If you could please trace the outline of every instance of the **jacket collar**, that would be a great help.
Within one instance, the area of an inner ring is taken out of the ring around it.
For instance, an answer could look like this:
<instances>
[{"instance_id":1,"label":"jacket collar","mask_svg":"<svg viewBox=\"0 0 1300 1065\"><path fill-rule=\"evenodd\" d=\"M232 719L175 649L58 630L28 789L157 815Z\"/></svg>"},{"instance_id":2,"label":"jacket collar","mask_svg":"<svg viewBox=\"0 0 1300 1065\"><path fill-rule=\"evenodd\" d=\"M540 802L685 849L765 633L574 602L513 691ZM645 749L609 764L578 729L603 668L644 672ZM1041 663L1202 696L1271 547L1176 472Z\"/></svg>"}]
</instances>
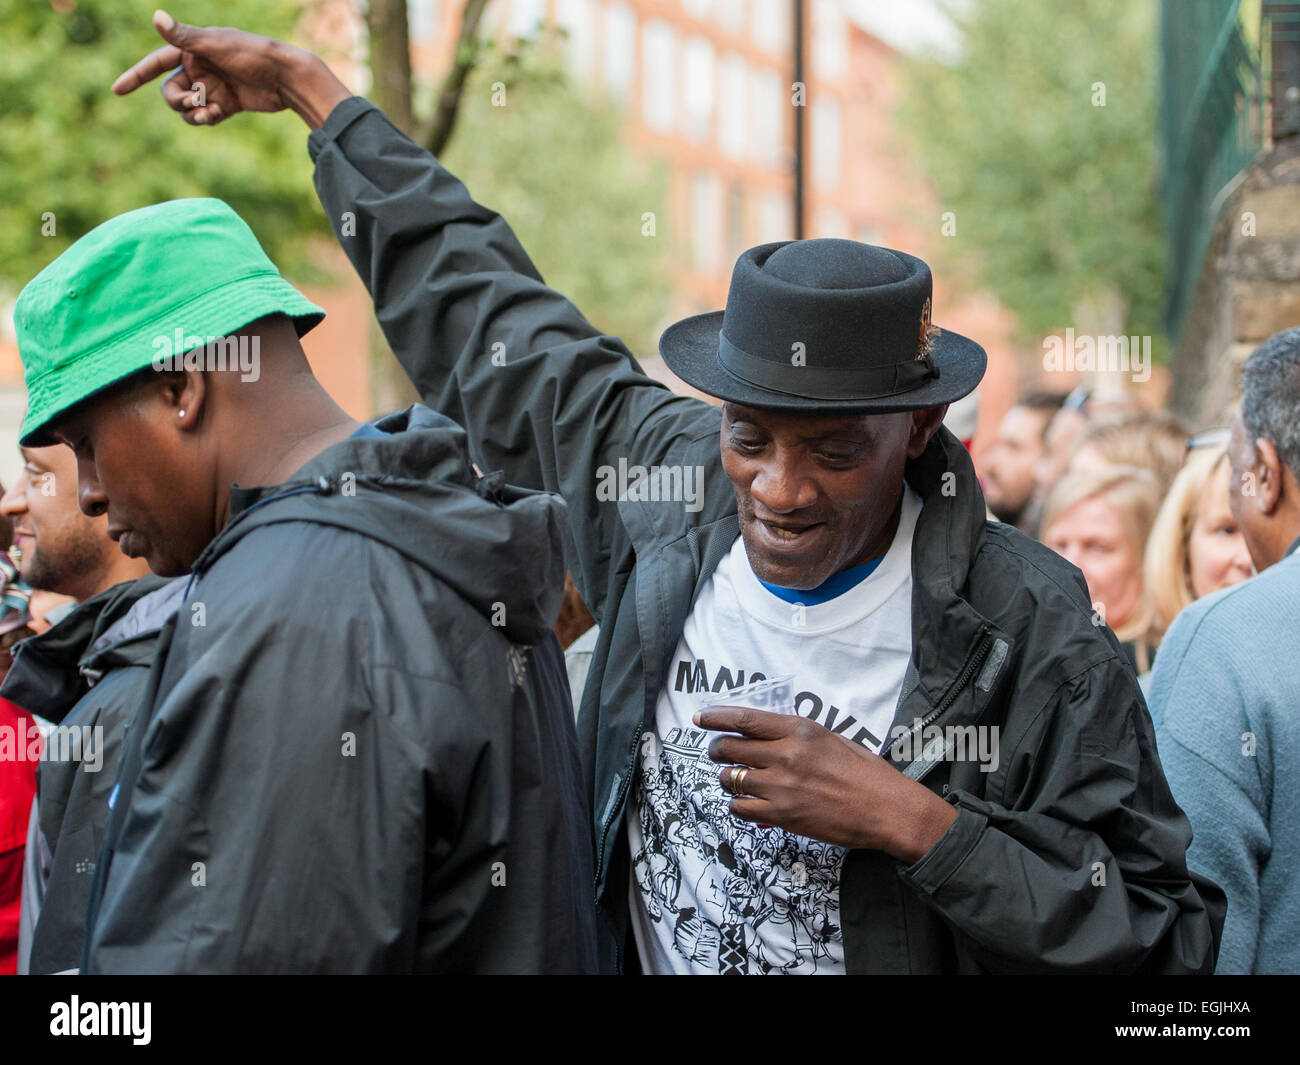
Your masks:
<instances>
[{"instance_id":1,"label":"jacket collar","mask_svg":"<svg viewBox=\"0 0 1300 1065\"><path fill-rule=\"evenodd\" d=\"M110 665L149 661L152 656L152 638L175 607L174 603L162 618L152 609L164 602L152 593L177 591L185 582L147 575L136 580L120 583L82 602L48 631L19 642L15 647L13 664L0 689L0 695L45 719L57 724ZM139 645L135 643L142 637L150 637Z\"/></svg>"},{"instance_id":2,"label":"jacket collar","mask_svg":"<svg viewBox=\"0 0 1300 1065\"><path fill-rule=\"evenodd\" d=\"M110 669L123 665L148 665L152 661L154 639L165 623L180 607L187 584L186 578L162 578L165 583L155 586L152 579L147 585L135 590L142 593L125 614L120 616L93 638L79 665L80 672L93 683Z\"/></svg>"},{"instance_id":3,"label":"jacket collar","mask_svg":"<svg viewBox=\"0 0 1300 1065\"><path fill-rule=\"evenodd\" d=\"M530 646L547 637L561 605L568 525L563 501L551 493L525 490L506 484L502 472L480 476L471 461L464 430L446 417L418 404L374 423L379 433L348 437L323 450L280 485L231 489L231 518L192 563L191 585L253 531L271 525L303 523L355 533L396 551L410 563L441 580L484 617L493 617L509 640ZM259 556L256 546L243 564L256 567Z\"/></svg>"},{"instance_id":4,"label":"jacket collar","mask_svg":"<svg viewBox=\"0 0 1300 1065\"><path fill-rule=\"evenodd\" d=\"M910 486L922 496L923 505L914 534L912 559L913 589L912 599L913 653L889 735L919 719L932 723L979 717L1014 644L1011 637L977 609L968 598L969 579L986 527L986 507L969 453L950 431L941 427L920 457L907 463L905 475ZM972 698L957 699L967 687L974 689Z\"/></svg>"},{"instance_id":5,"label":"jacket collar","mask_svg":"<svg viewBox=\"0 0 1300 1065\"><path fill-rule=\"evenodd\" d=\"M391 482L406 479L411 481L451 480L473 489L479 479L468 463L468 442L464 430L449 418L421 404L414 405L383 417L372 423L383 435L353 436L335 443L310 460L283 484L252 487L231 486L228 526L254 505L298 488L326 491L336 488L340 469L380 469ZM408 430L439 430L435 433L404 435Z\"/></svg>"},{"instance_id":6,"label":"jacket collar","mask_svg":"<svg viewBox=\"0 0 1300 1065\"><path fill-rule=\"evenodd\" d=\"M951 593L964 586L974 554L982 537L986 521L986 506L970 456L966 449L946 427L940 427L921 456L907 463L905 476L912 488L921 495L926 507L918 525L917 534L925 552L935 555L930 561L945 561L942 570L931 574L928 583Z\"/></svg>"}]
</instances>

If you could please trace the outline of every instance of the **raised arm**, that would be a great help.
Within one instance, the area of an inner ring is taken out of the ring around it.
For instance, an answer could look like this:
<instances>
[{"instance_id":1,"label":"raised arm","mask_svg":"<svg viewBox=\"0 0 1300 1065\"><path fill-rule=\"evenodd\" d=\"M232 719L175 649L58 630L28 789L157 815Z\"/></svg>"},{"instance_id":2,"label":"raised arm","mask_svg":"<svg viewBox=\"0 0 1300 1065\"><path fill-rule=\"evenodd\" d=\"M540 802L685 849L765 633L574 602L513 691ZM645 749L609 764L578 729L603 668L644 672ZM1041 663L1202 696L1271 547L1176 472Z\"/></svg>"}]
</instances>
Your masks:
<instances>
[{"instance_id":1,"label":"raised arm","mask_svg":"<svg viewBox=\"0 0 1300 1065\"><path fill-rule=\"evenodd\" d=\"M119 77L113 90L124 94L180 65L162 87L163 98L192 125L216 125L242 110L294 110L310 127L317 190L339 241L371 293L379 321L404 368L426 401L465 426L476 460L487 469L502 469L513 484L559 492L566 499L578 557L574 579L598 617L610 559L623 532L616 503L599 495L602 468L663 465L686 441L718 432L719 411L700 401L678 396L645 375L621 340L598 332L568 300L545 284L503 218L475 202L461 183L395 128L373 105L351 94L316 56L272 39L232 29L188 27L159 12L154 25L168 43Z\"/></svg>"},{"instance_id":2,"label":"raised arm","mask_svg":"<svg viewBox=\"0 0 1300 1065\"><path fill-rule=\"evenodd\" d=\"M317 191L341 243L372 295L380 323L406 371L427 401L465 426L479 460L504 471L512 483L562 492L578 525L605 520L594 500L598 464L658 464L682 439L718 431L717 411L700 401L679 397L644 374L620 338L602 334L566 298L545 284L505 220L473 200L464 185L394 127L371 103L356 97L339 104L310 140Z\"/></svg>"}]
</instances>

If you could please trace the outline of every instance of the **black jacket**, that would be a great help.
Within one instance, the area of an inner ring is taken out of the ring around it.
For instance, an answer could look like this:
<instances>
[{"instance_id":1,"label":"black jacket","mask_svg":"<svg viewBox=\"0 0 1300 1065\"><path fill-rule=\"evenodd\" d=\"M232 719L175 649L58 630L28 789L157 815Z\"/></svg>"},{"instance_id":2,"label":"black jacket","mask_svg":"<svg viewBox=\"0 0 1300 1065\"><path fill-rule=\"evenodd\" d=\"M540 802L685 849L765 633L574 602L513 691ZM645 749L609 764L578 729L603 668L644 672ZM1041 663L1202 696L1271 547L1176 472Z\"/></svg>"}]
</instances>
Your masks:
<instances>
[{"instance_id":1,"label":"black jacket","mask_svg":"<svg viewBox=\"0 0 1300 1065\"><path fill-rule=\"evenodd\" d=\"M417 405L377 422L383 437L354 437L329 447L283 486L232 491L231 520L197 559L187 598L164 634L143 716L133 726L89 920L87 972L413 972L590 971L595 966L589 816L577 779L578 755L562 659L551 629L562 597L564 505L554 496L516 490L472 471L459 427Z\"/></svg>"},{"instance_id":2,"label":"black jacket","mask_svg":"<svg viewBox=\"0 0 1300 1065\"><path fill-rule=\"evenodd\" d=\"M894 723L998 725L1001 767L983 774L975 762L894 762L957 807L956 821L928 854L909 867L879 851L851 851L844 864L840 897L847 968L857 972L1211 972L1223 914L1223 892L1186 871L1189 824L1170 796L1141 694L1108 629L1095 627L1081 574L1043 546L986 517L970 457L950 433L942 429L905 476L924 501L913 544L913 653ZM654 710L691 605L739 534L734 492L721 466L719 409L675 394L643 374L621 340L601 333L541 278L505 222L362 99L342 102L309 140L319 194L330 219L356 219L339 241L372 293L387 338L423 396L467 427L477 461L520 484L563 494L576 546L575 581L602 626L578 720L597 843L596 889L605 924L605 964L616 965L627 936L628 861L624 817L642 731L653 726ZM599 470L619 463L703 468L700 509L629 498L601 501Z\"/></svg>"},{"instance_id":3,"label":"black jacket","mask_svg":"<svg viewBox=\"0 0 1300 1065\"><path fill-rule=\"evenodd\" d=\"M37 848L28 850L26 861L32 864L48 853L48 868L24 880L41 888L37 899L24 894L23 908L37 912L28 969L33 975L60 972L78 967L84 946L86 916L96 859L103 841L109 795L117 775L124 733L142 703L160 630L176 608L185 583L150 575L116 585L81 603L49 630L16 644L13 665L0 688L0 694L63 729L93 729L95 754L73 761L68 744L48 744L37 774Z\"/></svg>"}]
</instances>

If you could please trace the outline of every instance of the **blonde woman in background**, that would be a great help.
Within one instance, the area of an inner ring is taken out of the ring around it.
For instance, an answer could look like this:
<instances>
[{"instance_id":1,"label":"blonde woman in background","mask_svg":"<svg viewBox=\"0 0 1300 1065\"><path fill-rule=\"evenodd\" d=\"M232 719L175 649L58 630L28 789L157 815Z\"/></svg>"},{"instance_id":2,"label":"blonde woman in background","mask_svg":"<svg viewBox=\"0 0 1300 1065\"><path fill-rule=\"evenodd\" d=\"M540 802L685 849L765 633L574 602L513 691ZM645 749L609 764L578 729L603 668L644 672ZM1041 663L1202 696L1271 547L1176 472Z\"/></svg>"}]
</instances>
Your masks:
<instances>
[{"instance_id":1,"label":"blonde woman in background","mask_svg":"<svg viewBox=\"0 0 1300 1065\"><path fill-rule=\"evenodd\" d=\"M1103 466L1069 472L1051 490L1043 514L1043 542L1082 570L1094 608L1119 639L1136 673L1149 671L1157 639L1153 626L1153 616L1143 579L1145 547L1161 501L1160 485L1148 469L1132 466Z\"/></svg>"},{"instance_id":2,"label":"blonde woman in background","mask_svg":"<svg viewBox=\"0 0 1300 1065\"><path fill-rule=\"evenodd\" d=\"M1169 413L1139 412L1096 421L1088 425L1075 443L1068 466L1069 472L1116 466L1134 466L1149 470L1156 479L1159 495L1163 498L1182 467L1187 454L1187 432L1181 421Z\"/></svg>"},{"instance_id":3,"label":"blonde woman in background","mask_svg":"<svg viewBox=\"0 0 1300 1065\"><path fill-rule=\"evenodd\" d=\"M1254 571L1245 540L1232 516L1229 501L1230 471L1225 444L1193 449L1172 486L1156 518L1146 549L1145 580L1155 633L1162 637L1177 614L1196 599L1249 578Z\"/></svg>"}]
</instances>

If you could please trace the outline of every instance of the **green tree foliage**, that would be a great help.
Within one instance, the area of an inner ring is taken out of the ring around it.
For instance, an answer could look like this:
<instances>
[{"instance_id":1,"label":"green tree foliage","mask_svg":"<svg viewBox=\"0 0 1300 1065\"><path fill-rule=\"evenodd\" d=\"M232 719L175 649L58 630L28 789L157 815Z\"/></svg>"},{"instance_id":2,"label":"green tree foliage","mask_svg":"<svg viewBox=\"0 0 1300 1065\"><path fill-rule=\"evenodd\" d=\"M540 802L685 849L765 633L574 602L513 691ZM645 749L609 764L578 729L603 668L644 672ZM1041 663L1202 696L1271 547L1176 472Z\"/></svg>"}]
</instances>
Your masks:
<instances>
[{"instance_id":1,"label":"green tree foliage","mask_svg":"<svg viewBox=\"0 0 1300 1065\"><path fill-rule=\"evenodd\" d=\"M162 43L150 24L159 0L0 0L0 283L0 287L18 289L65 248L96 225L124 211L176 197L213 196L226 200L248 221L280 268L301 278L310 277L305 249L308 238L329 232L313 192L305 132L282 115L247 115L215 129L191 128L159 101L157 83L124 98L109 91L117 74ZM204 0L181 5L173 14L196 24L234 25L280 37L289 37L297 20L297 5L279 0ZM55 235L42 235L44 213L53 213Z\"/></svg>"},{"instance_id":2,"label":"green tree foliage","mask_svg":"<svg viewBox=\"0 0 1300 1065\"><path fill-rule=\"evenodd\" d=\"M16 291L79 236L121 212L170 198L211 195L225 199L247 220L283 271L301 280L316 280L306 251L309 238L330 234L313 190L304 129L286 115L243 115L214 129L190 128L158 100L156 83L123 98L108 91L116 75L161 43L150 24L156 0L0 0L0 281L0 287ZM487 44L466 87L447 162L477 197L507 217L550 284L569 295L600 329L623 336L638 353L653 354L668 299L665 177L661 168L639 161L623 144L621 118L612 107L583 93L569 81L558 61L554 40ZM171 12L194 25L229 24L284 39L292 37L299 5L279 0L226 0L188 4ZM416 86L416 102L431 112L433 87ZM644 212L654 212L658 236L642 236ZM54 214L55 235L41 234L45 212ZM504 86L505 106L494 106L494 85Z\"/></svg>"},{"instance_id":3,"label":"green tree foliage","mask_svg":"<svg viewBox=\"0 0 1300 1065\"><path fill-rule=\"evenodd\" d=\"M461 101L456 133L441 161L465 183L475 198L506 217L549 285L566 294L599 330L621 336L639 356L655 355L669 293L666 273L671 256L668 236L665 170L630 153L622 138L622 118L613 106L573 85L550 47L531 46L500 49L489 46L479 59ZM646 212L653 213L655 236L644 235Z\"/></svg>"},{"instance_id":4,"label":"green tree foliage","mask_svg":"<svg viewBox=\"0 0 1300 1065\"><path fill-rule=\"evenodd\" d=\"M949 256L964 263L1017 316L1027 335L1036 336L1072 325L1078 330L1158 335L1161 321L1162 277L1159 204L1157 198L1155 5L1147 0L1074 0L1067 4L1026 3L1021 0L975 0L950 12L963 34L959 57L950 63L916 60L907 69L900 126L914 135L926 168L940 194L941 210L955 212L956 237L942 242Z\"/></svg>"}]
</instances>

